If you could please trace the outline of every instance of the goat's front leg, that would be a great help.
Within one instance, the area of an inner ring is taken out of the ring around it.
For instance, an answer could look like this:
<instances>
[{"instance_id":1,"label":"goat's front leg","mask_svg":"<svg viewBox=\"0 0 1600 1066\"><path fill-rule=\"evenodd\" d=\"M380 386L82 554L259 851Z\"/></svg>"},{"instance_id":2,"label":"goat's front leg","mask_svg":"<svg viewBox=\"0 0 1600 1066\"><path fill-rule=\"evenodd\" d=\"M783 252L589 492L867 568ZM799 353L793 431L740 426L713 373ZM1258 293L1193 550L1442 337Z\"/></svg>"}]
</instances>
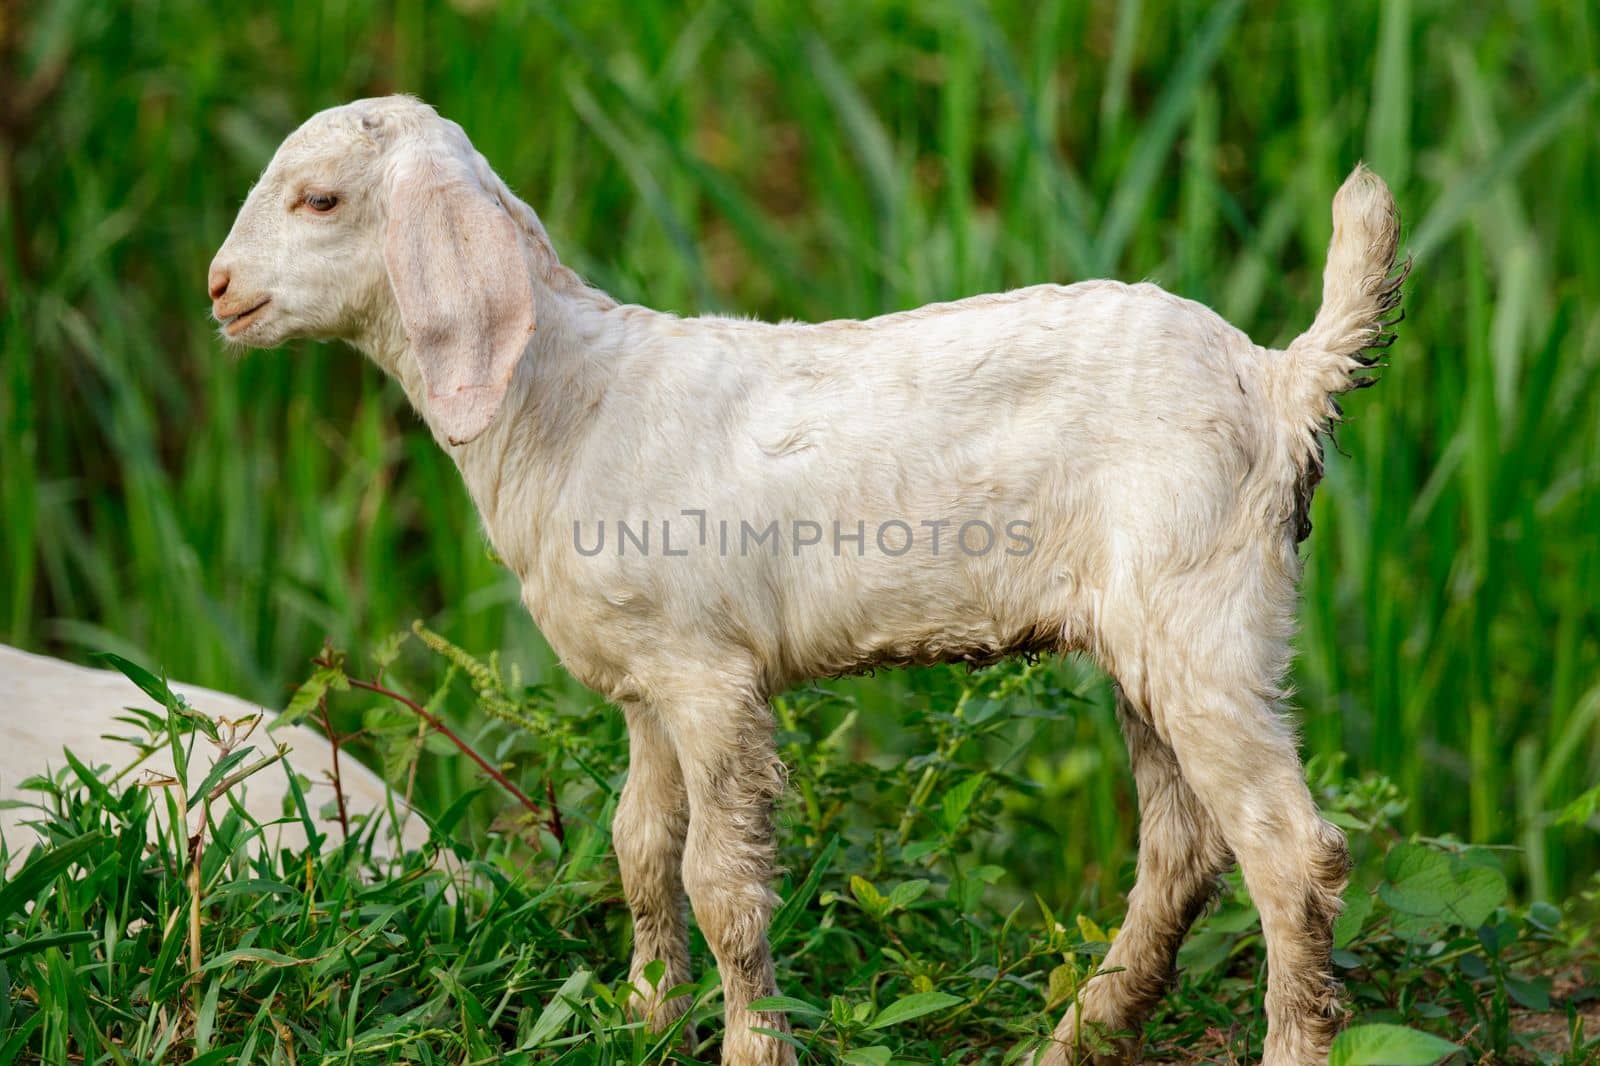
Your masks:
<instances>
[{"instance_id":1,"label":"goat's front leg","mask_svg":"<svg viewBox=\"0 0 1600 1066\"><path fill-rule=\"evenodd\" d=\"M1051 1044L1038 1059L1040 1066L1059 1066L1082 1061L1124 1061L1136 1045L1139 1027L1170 984L1179 947L1190 926L1216 890L1217 878L1232 860L1216 824L1183 779L1175 754L1119 690L1117 706L1136 782L1140 813L1138 870L1125 921L1099 969L1104 971L1092 978L1055 1031ZM1106 1037L1120 1031L1132 1031L1133 1039L1108 1046Z\"/></svg>"},{"instance_id":2,"label":"goat's front leg","mask_svg":"<svg viewBox=\"0 0 1600 1066\"><path fill-rule=\"evenodd\" d=\"M633 920L634 947L629 979L639 994L629 1002L632 1013L657 1029L665 1028L688 1007L691 996L663 1000L665 992L690 980L684 892L681 871L690 809L673 740L654 708L630 702L623 707L629 731L629 770L613 825L613 838L625 893ZM658 959L666 969L655 987L645 977L645 969Z\"/></svg>"},{"instance_id":3,"label":"goat's front leg","mask_svg":"<svg viewBox=\"0 0 1600 1066\"><path fill-rule=\"evenodd\" d=\"M757 1027L785 1033L789 1030L783 1014L749 1010L750 1002L776 992L767 928L777 899L770 886L774 873L773 808L785 785L786 774L775 750L771 712L764 701L739 692L720 699L698 694L671 708L670 721L684 775L690 814L682 876L695 916L719 965L726 1015L722 1066L792 1066L796 1056L787 1043L754 1031Z\"/></svg>"}]
</instances>

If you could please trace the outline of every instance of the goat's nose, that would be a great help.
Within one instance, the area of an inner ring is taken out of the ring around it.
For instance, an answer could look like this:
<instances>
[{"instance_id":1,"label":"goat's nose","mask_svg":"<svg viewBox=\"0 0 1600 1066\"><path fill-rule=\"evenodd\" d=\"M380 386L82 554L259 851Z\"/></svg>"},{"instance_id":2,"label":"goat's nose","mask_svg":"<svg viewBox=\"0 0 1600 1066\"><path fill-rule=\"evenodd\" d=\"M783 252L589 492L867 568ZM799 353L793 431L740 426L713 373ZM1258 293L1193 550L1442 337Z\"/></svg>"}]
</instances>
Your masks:
<instances>
[{"instance_id":1,"label":"goat's nose","mask_svg":"<svg viewBox=\"0 0 1600 1066\"><path fill-rule=\"evenodd\" d=\"M231 279L229 271L224 267L213 265L210 269L208 276L208 291L212 300L218 300L226 294Z\"/></svg>"}]
</instances>

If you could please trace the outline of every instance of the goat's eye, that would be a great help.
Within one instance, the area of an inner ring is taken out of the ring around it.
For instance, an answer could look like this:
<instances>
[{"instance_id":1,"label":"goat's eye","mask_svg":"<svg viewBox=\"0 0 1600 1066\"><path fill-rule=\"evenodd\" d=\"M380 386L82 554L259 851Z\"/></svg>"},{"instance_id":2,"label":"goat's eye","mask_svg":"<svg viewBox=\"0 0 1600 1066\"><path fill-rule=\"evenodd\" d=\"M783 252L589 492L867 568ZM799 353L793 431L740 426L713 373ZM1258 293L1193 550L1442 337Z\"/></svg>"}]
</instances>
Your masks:
<instances>
[{"instance_id":1,"label":"goat's eye","mask_svg":"<svg viewBox=\"0 0 1600 1066\"><path fill-rule=\"evenodd\" d=\"M339 201L336 195L322 193L307 193L303 200L304 204L313 211L320 213L326 213L332 211L337 205Z\"/></svg>"}]
</instances>

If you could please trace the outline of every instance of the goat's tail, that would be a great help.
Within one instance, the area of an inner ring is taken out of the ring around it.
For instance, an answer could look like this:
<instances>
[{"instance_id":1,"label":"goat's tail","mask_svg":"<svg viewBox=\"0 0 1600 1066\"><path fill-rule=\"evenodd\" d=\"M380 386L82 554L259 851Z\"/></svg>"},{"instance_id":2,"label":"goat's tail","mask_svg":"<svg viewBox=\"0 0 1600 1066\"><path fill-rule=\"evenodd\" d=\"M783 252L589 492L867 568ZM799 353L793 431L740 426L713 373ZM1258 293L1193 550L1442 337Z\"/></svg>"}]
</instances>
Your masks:
<instances>
[{"instance_id":1,"label":"goat's tail","mask_svg":"<svg viewBox=\"0 0 1600 1066\"><path fill-rule=\"evenodd\" d=\"M1322 304L1310 328L1291 343L1282 361L1282 396L1297 431L1314 434L1339 417L1336 395L1375 383L1375 379L1363 373L1379 363L1382 350L1394 342L1390 329L1404 317L1399 309L1402 284L1410 268L1410 259L1396 268L1399 222L1395 201L1384 181L1360 163L1337 191L1332 203L1333 232L1324 273Z\"/></svg>"}]
</instances>

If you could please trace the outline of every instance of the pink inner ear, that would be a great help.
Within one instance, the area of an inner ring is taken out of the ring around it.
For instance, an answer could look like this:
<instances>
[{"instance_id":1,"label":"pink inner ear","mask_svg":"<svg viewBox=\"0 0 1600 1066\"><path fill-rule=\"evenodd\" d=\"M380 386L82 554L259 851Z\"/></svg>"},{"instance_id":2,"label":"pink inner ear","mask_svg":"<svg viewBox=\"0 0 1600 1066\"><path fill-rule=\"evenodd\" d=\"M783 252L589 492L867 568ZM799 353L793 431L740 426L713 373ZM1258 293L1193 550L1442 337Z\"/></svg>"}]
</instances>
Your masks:
<instances>
[{"instance_id":1,"label":"pink inner ear","mask_svg":"<svg viewBox=\"0 0 1600 1066\"><path fill-rule=\"evenodd\" d=\"M427 391L424 416L452 444L464 444L478 437L493 421L503 401L506 388L535 326L532 289L514 221L456 160L419 159L403 169L393 187L384 255L403 325Z\"/></svg>"}]
</instances>

